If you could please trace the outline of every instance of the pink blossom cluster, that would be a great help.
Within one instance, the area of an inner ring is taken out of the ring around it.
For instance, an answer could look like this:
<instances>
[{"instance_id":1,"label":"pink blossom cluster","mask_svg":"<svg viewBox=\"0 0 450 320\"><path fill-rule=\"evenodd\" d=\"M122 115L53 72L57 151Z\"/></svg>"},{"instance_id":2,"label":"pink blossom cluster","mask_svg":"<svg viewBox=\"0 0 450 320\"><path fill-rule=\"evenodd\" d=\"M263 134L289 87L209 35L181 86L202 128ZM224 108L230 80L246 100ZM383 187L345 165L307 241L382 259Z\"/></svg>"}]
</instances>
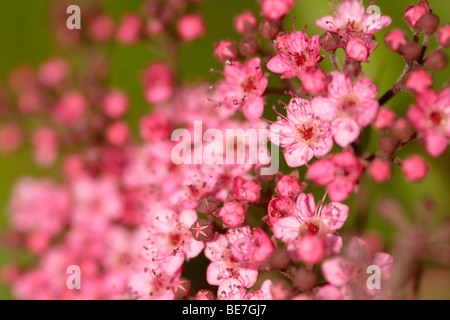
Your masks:
<instances>
[{"instance_id":1,"label":"pink blossom cluster","mask_svg":"<svg viewBox=\"0 0 450 320\"><path fill-rule=\"evenodd\" d=\"M364 75L361 65L370 62L377 47L375 33L390 26L391 18L383 14L369 13L361 0L342 0L331 14L315 20L324 34L308 35L306 29L289 31L281 27L295 6L295 0L260 0L258 14L247 10L235 16L234 28L241 39L240 43L227 39L217 40L213 52L221 66L215 83L183 84L176 75L179 71L171 58L150 61L138 77L143 98L151 107L137 119L126 115L138 105L125 90L108 85L110 66L101 51L91 50L81 71L65 56L51 57L37 67L19 66L12 71L0 98L0 152L15 153L29 143L36 166L58 169L56 177L22 177L13 187L8 207L10 228L3 238L7 245L30 253L34 257L29 264L9 263L2 269L2 278L17 299L218 299L241 300L382 299L395 298L400 285L390 275L396 274L396 256L386 252L381 239L346 227L360 212L348 200L354 194L361 198L360 185L365 172L376 184L390 181L397 165L409 183L425 179L430 169L425 155L409 154L404 160L397 152L416 138L432 158L444 154L450 138L450 88L434 89L433 73L445 69L447 62L444 50L449 46L449 24L441 25L426 1L408 7L403 15L415 38L408 40L406 31L392 28L384 38L386 46L406 60L405 72L387 93L380 95L376 81ZM139 13L126 13L117 21L93 8L86 17L87 28L70 33L62 24L55 29L61 46L74 47L88 41L98 45L115 42L127 46L164 37L174 51L177 43L197 40L207 32L206 21L195 9L200 0L149 0ZM202 122L202 134L211 128L224 134L230 129L267 130L270 143L279 146L288 169L273 175L262 175L260 169L267 165L252 151L260 142L240 136L226 143L196 135L196 121ZM244 146L243 162L196 163L196 153L206 147L223 152L215 155L224 159L228 151L236 151L240 145ZM384 105L395 95L405 91L415 100L405 114ZM67 289L66 280L69 265L81 267L82 290ZM379 266L382 290L367 287L369 266ZM365 149L363 136L371 130L379 136L376 151ZM282 96L284 112L267 106L272 94ZM171 154L181 145L186 163L175 163ZM193 139L174 139L174 132L183 128ZM435 36L439 46L427 54L430 36ZM204 282L188 277L196 267ZM327 70L322 61L329 55L334 70ZM336 51L343 50L343 61L338 61ZM33 125L26 126L28 119L34 119ZM417 44L422 34L423 45Z\"/></svg>"}]
</instances>

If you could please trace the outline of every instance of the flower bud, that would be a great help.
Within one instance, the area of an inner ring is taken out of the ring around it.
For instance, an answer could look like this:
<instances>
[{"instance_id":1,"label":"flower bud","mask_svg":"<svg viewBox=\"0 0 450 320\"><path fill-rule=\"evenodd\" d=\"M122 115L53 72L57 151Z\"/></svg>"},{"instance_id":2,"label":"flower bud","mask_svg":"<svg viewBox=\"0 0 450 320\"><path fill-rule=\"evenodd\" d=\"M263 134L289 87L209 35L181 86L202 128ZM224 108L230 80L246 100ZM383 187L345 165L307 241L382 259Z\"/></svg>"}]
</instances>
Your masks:
<instances>
[{"instance_id":1,"label":"flower bud","mask_svg":"<svg viewBox=\"0 0 450 320\"><path fill-rule=\"evenodd\" d=\"M211 290L203 289L204 290L200 290L196 295L195 301L196 300L215 300L215 297L212 291Z\"/></svg>"},{"instance_id":2,"label":"flower bud","mask_svg":"<svg viewBox=\"0 0 450 320\"><path fill-rule=\"evenodd\" d=\"M88 32L91 38L97 41L103 42L108 40L112 37L114 30L114 23L111 17L104 14L100 14L94 17L93 17L88 26Z\"/></svg>"},{"instance_id":3,"label":"flower bud","mask_svg":"<svg viewBox=\"0 0 450 320\"><path fill-rule=\"evenodd\" d=\"M417 93L423 92L426 89L428 89L432 87L433 83L433 79L430 73L427 71L423 69L418 69L411 73L407 80L406 85L407 87L411 89Z\"/></svg>"},{"instance_id":4,"label":"flower bud","mask_svg":"<svg viewBox=\"0 0 450 320\"><path fill-rule=\"evenodd\" d=\"M370 52L365 40L359 37L356 37L348 41L345 49L347 54L347 57L354 60L361 61L366 61L369 57Z\"/></svg>"},{"instance_id":5,"label":"flower bud","mask_svg":"<svg viewBox=\"0 0 450 320\"><path fill-rule=\"evenodd\" d=\"M405 139L411 135L413 130L411 123L405 118L401 117L396 120L391 129L392 135L397 139L401 141Z\"/></svg>"},{"instance_id":6,"label":"flower bud","mask_svg":"<svg viewBox=\"0 0 450 320\"><path fill-rule=\"evenodd\" d=\"M379 110L378 114L374 122L374 127L379 130L386 129L390 128L393 124L395 120L396 115L394 111L393 110L386 107L381 107Z\"/></svg>"},{"instance_id":7,"label":"flower bud","mask_svg":"<svg viewBox=\"0 0 450 320\"><path fill-rule=\"evenodd\" d=\"M202 196L198 202L197 207L197 211L203 214L210 214L214 212L218 207L218 200L212 196Z\"/></svg>"},{"instance_id":8,"label":"flower bud","mask_svg":"<svg viewBox=\"0 0 450 320\"><path fill-rule=\"evenodd\" d=\"M237 32L244 35L247 34L252 34L255 29L257 24L257 20L255 16L252 12L248 11L245 11L237 16L234 21L234 26Z\"/></svg>"},{"instance_id":9,"label":"flower bud","mask_svg":"<svg viewBox=\"0 0 450 320\"><path fill-rule=\"evenodd\" d=\"M375 158L368 169L369 176L370 175L376 183L381 183L386 182L390 180L392 175L391 163L389 161L385 161L378 158Z\"/></svg>"},{"instance_id":10,"label":"flower bud","mask_svg":"<svg viewBox=\"0 0 450 320\"><path fill-rule=\"evenodd\" d=\"M443 47L449 47L450 45L450 24L445 24L437 30L436 37L439 44Z\"/></svg>"},{"instance_id":11,"label":"flower bud","mask_svg":"<svg viewBox=\"0 0 450 320\"><path fill-rule=\"evenodd\" d=\"M191 287L191 282L187 279L183 277L177 277L172 281L172 285L174 293L176 298L180 298L184 297L188 295Z\"/></svg>"},{"instance_id":12,"label":"flower bud","mask_svg":"<svg viewBox=\"0 0 450 320\"><path fill-rule=\"evenodd\" d=\"M208 241L212 236L214 231L214 227L213 226L209 221L203 219L199 219L190 227L190 231L191 233L193 238L198 241Z\"/></svg>"},{"instance_id":13,"label":"flower bud","mask_svg":"<svg viewBox=\"0 0 450 320\"><path fill-rule=\"evenodd\" d=\"M389 136L383 136L379 138L378 147L380 151L384 157L389 158L393 156L396 151L398 146L398 142L393 137Z\"/></svg>"},{"instance_id":14,"label":"flower bud","mask_svg":"<svg viewBox=\"0 0 450 320\"><path fill-rule=\"evenodd\" d=\"M258 48L258 44L255 38L251 36L247 36L242 39L239 45L239 49L242 55L246 56L247 57L254 55L257 52Z\"/></svg>"},{"instance_id":15,"label":"flower bud","mask_svg":"<svg viewBox=\"0 0 450 320\"><path fill-rule=\"evenodd\" d=\"M424 34L430 35L436 32L437 29L439 25L440 20L438 16L432 13L425 13L417 22L416 27L420 29Z\"/></svg>"},{"instance_id":16,"label":"flower bud","mask_svg":"<svg viewBox=\"0 0 450 320\"><path fill-rule=\"evenodd\" d=\"M120 146L125 144L129 140L130 136L130 131L128 126L125 122L121 121L119 121L112 124L107 128L106 135L107 141L113 145Z\"/></svg>"},{"instance_id":17,"label":"flower bud","mask_svg":"<svg viewBox=\"0 0 450 320\"><path fill-rule=\"evenodd\" d=\"M294 6L294 0L262 0L261 4L260 4L264 17L265 17L272 20L277 20L292 10Z\"/></svg>"},{"instance_id":18,"label":"flower bud","mask_svg":"<svg viewBox=\"0 0 450 320\"><path fill-rule=\"evenodd\" d=\"M275 192L284 197L294 197L301 193L301 192L305 190L306 186L306 183L301 183L298 178L298 175L283 175L281 174L277 176L276 187Z\"/></svg>"},{"instance_id":19,"label":"flower bud","mask_svg":"<svg viewBox=\"0 0 450 320\"><path fill-rule=\"evenodd\" d=\"M296 247L296 255L298 259L304 262L313 264L317 263L323 259L326 255L326 250L324 240L320 236L316 235L309 235L309 234L302 237L299 241Z\"/></svg>"},{"instance_id":20,"label":"flower bud","mask_svg":"<svg viewBox=\"0 0 450 320\"><path fill-rule=\"evenodd\" d=\"M421 48L419 44L415 42L407 42L406 44L399 47L399 53L407 60L414 60L418 58L421 54Z\"/></svg>"},{"instance_id":21,"label":"flower bud","mask_svg":"<svg viewBox=\"0 0 450 320\"><path fill-rule=\"evenodd\" d=\"M318 65L307 67L300 71L299 76L302 82L302 87L305 92L309 94L315 95L323 93L327 90L328 84L328 79L327 75Z\"/></svg>"},{"instance_id":22,"label":"flower bud","mask_svg":"<svg viewBox=\"0 0 450 320\"><path fill-rule=\"evenodd\" d=\"M410 27L415 28L418 21L423 15L429 12L429 4L425 1L421 0L417 6L415 6L411 5L406 8L404 15L404 19L405 21Z\"/></svg>"},{"instance_id":23,"label":"flower bud","mask_svg":"<svg viewBox=\"0 0 450 320\"><path fill-rule=\"evenodd\" d=\"M425 65L433 71L440 71L446 68L448 64L448 56L441 50L435 50L429 54L425 60Z\"/></svg>"},{"instance_id":24,"label":"flower bud","mask_svg":"<svg viewBox=\"0 0 450 320\"><path fill-rule=\"evenodd\" d=\"M190 13L192 14L186 14L180 18L177 27L177 32L181 39L188 41L194 40L203 36L206 30L204 19L198 14Z\"/></svg>"},{"instance_id":25,"label":"flower bud","mask_svg":"<svg viewBox=\"0 0 450 320\"><path fill-rule=\"evenodd\" d=\"M6 124L0 128L0 152L9 153L16 151L19 147L21 143L22 139L22 131L17 125L13 124Z\"/></svg>"},{"instance_id":26,"label":"flower bud","mask_svg":"<svg viewBox=\"0 0 450 320\"><path fill-rule=\"evenodd\" d=\"M347 76L355 78L359 76L361 72L361 62L359 61L354 60L350 59L346 59L344 64L343 69L344 72Z\"/></svg>"},{"instance_id":27,"label":"flower bud","mask_svg":"<svg viewBox=\"0 0 450 320\"><path fill-rule=\"evenodd\" d=\"M215 49L214 53L217 59L222 62L226 62L228 60L235 60L238 56L238 48L237 44L233 41L229 40L222 40L215 44Z\"/></svg>"},{"instance_id":28,"label":"flower bud","mask_svg":"<svg viewBox=\"0 0 450 320\"><path fill-rule=\"evenodd\" d=\"M117 39L120 43L124 44L129 45L136 43L139 39L141 35L142 31L143 23L140 17L136 14L132 13L127 13L122 19L117 31Z\"/></svg>"},{"instance_id":29,"label":"flower bud","mask_svg":"<svg viewBox=\"0 0 450 320\"><path fill-rule=\"evenodd\" d=\"M103 98L101 106L103 110L109 117L114 118L119 118L123 116L129 104L129 101L127 96L124 92L116 90L117 91L112 91L107 93Z\"/></svg>"},{"instance_id":30,"label":"flower bud","mask_svg":"<svg viewBox=\"0 0 450 320\"><path fill-rule=\"evenodd\" d=\"M230 201L224 203L223 207L219 210L218 217L221 219L225 226L233 228L237 227L244 221L247 209L243 204L235 201Z\"/></svg>"},{"instance_id":31,"label":"flower bud","mask_svg":"<svg viewBox=\"0 0 450 320\"><path fill-rule=\"evenodd\" d=\"M428 170L428 166L424 159L421 157L417 155L413 155L407 159L402 162L401 166L406 179L411 182L414 182L422 180L427 176Z\"/></svg>"},{"instance_id":32,"label":"flower bud","mask_svg":"<svg viewBox=\"0 0 450 320\"><path fill-rule=\"evenodd\" d=\"M237 200L243 201L247 201L253 203L255 203L259 201L261 190L261 185L257 181L253 180L244 180L241 176L236 176L233 181L233 197Z\"/></svg>"},{"instance_id":33,"label":"flower bud","mask_svg":"<svg viewBox=\"0 0 450 320\"><path fill-rule=\"evenodd\" d=\"M340 37L337 33L328 31L327 32L321 35L319 39L320 46L326 51L329 52L334 52L339 47L340 41Z\"/></svg>"},{"instance_id":34,"label":"flower bud","mask_svg":"<svg viewBox=\"0 0 450 320\"><path fill-rule=\"evenodd\" d=\"M294 281L297 288L302 291L308 291L314 288L317 278L315 272L312 270L304 268L299 268L296 272Z\"/></svg>"},{"instance_id":35,"label":"flower bud","mask_svg":"<svg viewBox=\"0 0 450 320\"><path fill-rule=\"evenodd\" d=\"M266 19L266 20L261 21L260 25L259 23L258 31L261 36L267 39L273 39L278 33L280 29L280 25L278 21L275 21Z\"/></svg>"},{"instance_id":36,"label":"flower bud","mask_svg":"<svg viewBox=\"0 0 450 320\"><path fill-rule=\"evenodd\" d=\"M407 42L407 36L405 32L403 30L399 29L395 29L388 32L384 39L385 43L388 48L389 49L395 52L397 52L401 46L405 45Z\"/></svg>"}]
</instances>

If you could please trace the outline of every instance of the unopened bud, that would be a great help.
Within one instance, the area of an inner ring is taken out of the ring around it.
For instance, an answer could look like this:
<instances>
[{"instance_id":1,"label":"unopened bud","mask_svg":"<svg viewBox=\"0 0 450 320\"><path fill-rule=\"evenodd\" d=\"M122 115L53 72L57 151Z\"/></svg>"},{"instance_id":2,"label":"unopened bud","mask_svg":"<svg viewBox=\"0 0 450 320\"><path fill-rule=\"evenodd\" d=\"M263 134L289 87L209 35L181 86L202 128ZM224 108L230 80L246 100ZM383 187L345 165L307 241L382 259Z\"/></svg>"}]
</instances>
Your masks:
<instances>
[{"instance_id":1,"label":"unopened bud","mask_svg":"<svg viewBox=\"0 0 450 320\"><path fill-rule=\"evenodd\" d=\"M258 44L255 38L251 36L247 36L249 37L244 37L241 41L239 47L241 54L247 57L254 55L257 52L258 48Z\"/></svg>"},{"instance_id":2,"label":"unopened bud","mask_svg":"<svg viewBox=\"0 0 450 320\"><path fill-rule=\"evenodd\" d=\"M394 123L391 129L392 134L396 139L401 141L405 139L411 135L413 129L411 124L407 119L402 117L403 118L398 118Z\"/></svg>"},{"instance_id":3,"label":"unopened bud","mask_svg":"<svg viewBox=\"0 0 450 320\"><path fill-rule=\"evenodd\" d=\"M437 30L436 37L438 41L439 44L444 47L449 47L450 45L450 24L445 24Z\"/></svg>"},{"instance_id":4,"label":"unopened bud","mask_svg":"<svg viewBox=\"0 0 450 320\"><path fill-rule=\"evenodd\" d=\"M223 40L216 43L214 53L218 60L222 62L226 62L228 60L235 60L238 56L238 46L234 41L228 40Z\"/></svg>"},{"instance_id":5,"label":"unopened bud","mask_svg":"<svg viewBox=\"0 0 450 320\"><path fill-rule=\"evenodd\" d=\"M267 39L273 39L278 33L280 29L280 25L278 21L270 20L263 20L259 25L258 30L259 34L263 37Z\"/></svg>"},{"instance_id":6,"label":"unopened bud","mask_svg":"<svg viewBox=\"0 0 450 320\"><path fill-rule=\"evenodd\" d=\"M399 48L399 51L405 59L409 60L413 60L418 59L421 53L421 48L419 44L415 42L409 42Z\"/></svg>"},{"instance_id":7,"label":"unopened bud","mask_svg":"<svg viewBox=\"0 0 450 320\"><path fill-rule=\"evenodd\" d=\"M372 162L368 170L369 175L373 178L374 181L378 183L382 183L390 180L392 175L391 168L391 163L390 161L386 161L378 158L375 158Z\"/></svg>"},{"instance_id":8,"label":"unopened bud","mask_svg":"<svg viewBox=\"0 0 450 320\"><path fill-rule=\"evenodd\" d=\"M305 268L301 268L296 271L294 282L297 288L302 291L308 291L314 288L314 287L316 283L316 275L314 271Z\"/></svg>"},{"instance_id":9,"label":"unopened bud","mask_svg":"<svg viewBox=\"0 0 450 320\"><path fill-rule=\"evenodd\" d=\"M379 110L378 114L374 122L374 127L379 130L386 129L390 128L393 124L395 120L396 115L394 111L393 110L386 107L381 107Z\"/></svg>"},{"instance_id":10,"label":"unopened bud","mask_svg":"<svg viewBox=\"0 0 450 320\"><path fill-rule=\"evenodd\" d=\"M387 158L389 158L393 156L396 151L398 146L398 142L393 137L389 136L383 136L379 139L378 146L378 147L381 153Z\"/></svg>"},{"instance_id":11,"label":"unopened bud","mask_svg":"<svg viewBox=\"0 0 450 320\"><path fill-rule=\"evenodd\" d=\"M429 68L434 71L438 71L442 70L446 68L448 63L448 56L441 50L435 50L429 54L425 60L425 65Z\"/></svg>"},{"instance_id":12,"label":"unopened bud","mask_svg":"<svg viewBox=\"0 0 450 320\"><path fill-rule=\"evenodd\" d=\"M204 290L200 290L196 295L196 300L215 300L215 297L212 291L211 290L203 289Z\"/></svg>"},{"instance_id":13,"label":"unopened bud","mask_svg":"<svg viewBox=\"0 0 450 320\"><path fill-rule=\"evenodd\" d=\"M432 13L426 13L417 21L417 25L416 26L425 34L430 35L434 33L437 29L439 25L440 20L438 16Z\"/></svg>"},{"instance_id":14,"label":"unopened bud","mask_svg":"<svg viewBox=\"0 0 450 320\"><path fill-rule=\"evenodd\" d=\"M428 170L428 166L424 159L417 155L414 155L403 161L401 166L407 180L411 182L414 182L422 180L427 176Z\"/></svg>"},{"instance_id":15,"label":"unopened bud","mask_svg":"<svg viewBox=\"0 0 450 320\"><path fill-rule=\"evenodd\" d=\"M173 289L176 297L179 298L184 297L188 295L191 287L191 282L187 279L183 277L180 277L173 281Z\"/></svg>"},{"instance_id":16,"label":"unopened bud","mask_svg":"<svg viewBox=\"0 0 450 320\"><path fill-rule=\"evenodd\" d=\"M212 196L205 196L199 199L197 206L197 211L203 214L208 214L212 213L217 209L218 205L218 200Z\"/></svg>"},{"instance_id":17,"label":"unopened bud","mask_svg":"<svg viewBox=\"0 0 450 320\"><path fill-rule=\"evenodd\" d=\"M190 231L194 239L198 241L205 241L209 240L212 236L214 229L213 225L208 221L203 219L199 219L190 227Z\"/></svg>"},{"instance_id":18,"label":"unopened bud","mask_svg":"<svg viewBox=\"0 0 450 320\"><path fill-rule=\"evenodd\" d=\"M320 46L326 51L331 52L335 52L338 47L340 43L340 36L336 33L327 31L327 32L321 35L319 39Z\"/></svg>"},{"instance_id":19,"label":"unopened bud","mask_svg":"<svg viewBox=\"0 0 450 320\"><path fill-rule=\"evenodd\" d=\"M346 59L343 68L343 70L346 75L350 77L358 77L361 72L361 63L362 62L351 59Z\"/></svg>"},{"instance_id":20,"label":"unopened bud","mask_svg":"<svg viewBox=\"0 0 450 320\"><path fill-rule=\"evenodd\" d=\"M384 39L385 43L388 48L389 49L395 52L397 52L400 48L402 46L407 44L407 36L405 32L403 30L399 29L395 29L388 32Z\"/></svg>"},{"instance_id":21,"label":"unopened bud","mask_svg":"<svg viewBox=\"0 0 450 320\"><path fill-rule=\"evenodd\" d=\"M240 14L235 18L234 25L237 32L244 35L247 34L251 34L255 29L257 24L257 20L255 16L252 12L248 11L247 11Z\"/></svg>"}]
</instances>

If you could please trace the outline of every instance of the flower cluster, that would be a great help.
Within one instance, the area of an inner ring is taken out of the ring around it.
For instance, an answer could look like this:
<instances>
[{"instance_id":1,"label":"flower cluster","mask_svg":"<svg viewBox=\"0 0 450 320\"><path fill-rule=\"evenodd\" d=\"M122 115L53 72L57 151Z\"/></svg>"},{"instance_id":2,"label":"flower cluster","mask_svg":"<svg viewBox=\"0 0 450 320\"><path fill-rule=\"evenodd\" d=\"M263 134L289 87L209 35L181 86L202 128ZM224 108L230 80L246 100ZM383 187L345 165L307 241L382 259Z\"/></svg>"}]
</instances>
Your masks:
<instances>
[{"instance_id":1,"label":"flower cluster","mask_svg":"<svg viewBox=\"0 0 450 320\"><path fill-rule=\"evenodd\" d=\"M433 158L445 153L450 137L450 88L434 89L433 73L446 68L450 33L448 23L439 27L439 19L424 0L407 8L403 16L413 35L409 41L405 30L390 29L383 40L389 49L405 58L405 71L389 91L380 96L376 80L364 75L362 66L376 58L370 55L379 47L374 34L391 25L391 17L369 11L360 0L342 0L331 14L315 20L324 33L309 36L306 29L290 31L281 27L296 5L294 0L258 0L260 15L247 10L234 17L234 28L241 40L218 39L213 53L221 67L215 83L186 83L180 80L177 55L180 43L194 41L206 34L207 23L197 9L202 0L147 0L139 13L126 13L117 21L96 7L89 7L83 21L89 26L80 30L66 30L59 3L54 5L56 38L61 46L85 50L83 68L77 68L68 56L51 57L36 67L22 65L13 70L0 94L0 152L14 154L30 144L33 161L38 167L59 169L57 176L41 178L23 177L14 184L8 207L10 227L3 240L9 246L32 253L30 264L9 263L2 269L2 280L10 285L14 297L21 299L279 299L379 299L403 297L404 284L392 279L409 262L385 252L381 238L362 231L360 218L369 211L364 194L358 193L359 207L347 200L360 191L366 173L376 184L390 181L397 165L408 182L424 180L430 169L425 157L414 153L401 160L400 150L415 139L425 142L425 151ZM130 112L140 106L126 90L110 85L112 67L104 51L106 43L129 47L143 41L162 43L163 58L150 61L137 77L142 99L152 106L137 118ZM268 142L283 149L284 171L268 175L262 173L274 152L260 146ZM402 91L414 97L414 103L403 113L385 104ZM80 266L83 289L71 291L66 285L68 265ZM207 260L198 271L209 286L203 286L190 277L192 261L200 261L202 254ZM267 107L274 96L286 100L283 112ZM376 132L376 151L367 147L366 134ZM368 286L368 271L374 266L375 286ZM439 46L427 54L433 34ZM323 62L329 56L333 69L328 71ZM250 132L267 132L266 137L250 136ZM357 228L348 227L350 219L357 220ZM229 131L239 132L228 140Z\"/></svg>"}]
</instances>

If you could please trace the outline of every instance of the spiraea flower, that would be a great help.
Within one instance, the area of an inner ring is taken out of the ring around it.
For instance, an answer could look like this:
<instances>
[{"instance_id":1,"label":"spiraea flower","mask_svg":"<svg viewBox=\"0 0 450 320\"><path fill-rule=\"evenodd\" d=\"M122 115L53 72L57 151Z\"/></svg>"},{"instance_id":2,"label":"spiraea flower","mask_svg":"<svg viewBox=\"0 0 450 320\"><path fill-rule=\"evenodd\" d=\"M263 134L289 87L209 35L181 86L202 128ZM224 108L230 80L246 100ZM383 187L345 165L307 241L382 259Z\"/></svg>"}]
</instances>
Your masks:
<instances>
[{"instance_id":1,"label":"spiraea flower","mask_svg":"<svg viewBox=\"0 0 450 320\"><path fill-rule=\"evenodd\" d=\"M315 115L320 119L331 123L331 130L335 141L340 147L345 147L357 140L360 134L361 128L368 126L375 118L378 112L379 104L376 98L378 90L375 84L369 78L361 77L353 84L351 79L342 73L336 72L330 72L331 80L328 87L328 95L316 97L312 100L312 109Z\"/></svg>"},{"instance_id":2,"label":"spiraea flower","mask_svg":"<svg viewBox=\"0 0 450 320\"><path fill-rule=\"evenodd\" d=\"M333 145L330 127L328 123L315 117L311 106L311 102L307 100L299 98L293 98L290 102L286 109L287 115L273 123L269 128L269 138L271 142L284 148L283 152L287 163L291 167L298 167L304 165L310 161L314 156L321 157L327 154L331 149Z\"/></svg>"}]
</instances>

